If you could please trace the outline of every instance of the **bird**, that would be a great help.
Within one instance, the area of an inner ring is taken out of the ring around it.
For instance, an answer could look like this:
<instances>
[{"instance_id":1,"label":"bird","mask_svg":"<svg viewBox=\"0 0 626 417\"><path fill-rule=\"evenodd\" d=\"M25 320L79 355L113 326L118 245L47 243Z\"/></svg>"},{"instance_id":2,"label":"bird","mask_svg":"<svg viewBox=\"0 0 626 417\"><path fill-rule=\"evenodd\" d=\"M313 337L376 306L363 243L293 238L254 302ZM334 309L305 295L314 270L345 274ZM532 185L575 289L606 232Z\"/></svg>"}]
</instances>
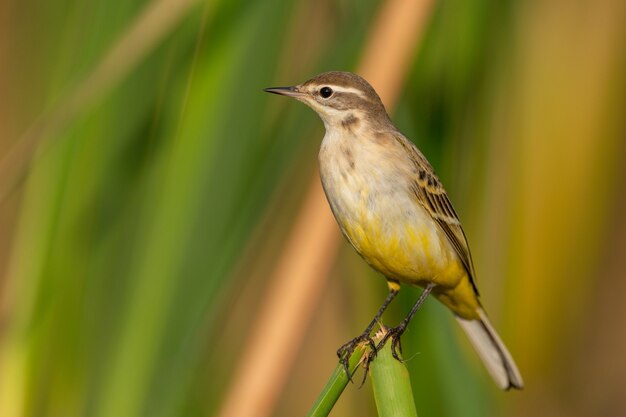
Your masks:
<instances>
[{"instance_id":1,"label":"bird","mask_svg":"<svg viewBox=\"0 0 626 417\"><path fill-rule=\"evenodd\" d=\"M347 362L357 345L367 342L375 353L390 338L393 356L400 361L397 351L401 349L400 339L412 318L430 293L450 310L465 332L497 386L505 390L524 388L523 379L510 353L491 324L479 299L475 271L467 239L459 218L441 182L426 158L413 142L406 138L393 124L378 94L364 78L351 72L331 71L322 73L303 83L294 86L265 88L265 92L291 97L307 105L319 115L325 128L318 157L321 183L332 212L345 238L368 264L386 278L389 291L386 299L364 332L339 348L337 353L349 376ZM374 344L371 334L387 307L399 292L401 285L417 286L425 289L409 313L399 325L390 329L379 344Z\"/></svg>"}]
</instances>

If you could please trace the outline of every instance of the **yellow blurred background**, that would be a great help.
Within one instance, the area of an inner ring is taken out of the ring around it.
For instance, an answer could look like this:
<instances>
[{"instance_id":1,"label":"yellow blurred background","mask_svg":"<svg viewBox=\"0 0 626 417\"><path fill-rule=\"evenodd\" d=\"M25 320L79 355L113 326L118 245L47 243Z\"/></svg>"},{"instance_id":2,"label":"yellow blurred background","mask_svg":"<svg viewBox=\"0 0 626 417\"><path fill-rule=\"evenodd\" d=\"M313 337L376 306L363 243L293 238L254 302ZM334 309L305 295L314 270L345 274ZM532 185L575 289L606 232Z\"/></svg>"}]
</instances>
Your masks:
<instances>
[{"instance_id":1,"label":"yellow blurred background","mask_svg":"<svg viewBox=\"0 0 626 417\"><path fill-rule=\"evenodd\" d=\"M430 299L412 323L402 341L420 416L626 415L626 265L626 3L619 0L580 1L410 0L233 1L9 0L0 4L0 267L0 416L288 416L305 415L336 365L336 348L363 330L386 295L386 284L342 240L319 187L316 156L324 128L310 108L262 93L264 87L297 84L325 70L350 70L365 76L380 93L397 126L423 150L441 177L466 229L472 250L483 302L523 373L527 387L521 392L499 392L447 311ZM368 382L361 390L350 384L331 415L377 415ZM392 326L408 311L420 291L406 287L384 318Z\"/></svg>"}]
</instances>

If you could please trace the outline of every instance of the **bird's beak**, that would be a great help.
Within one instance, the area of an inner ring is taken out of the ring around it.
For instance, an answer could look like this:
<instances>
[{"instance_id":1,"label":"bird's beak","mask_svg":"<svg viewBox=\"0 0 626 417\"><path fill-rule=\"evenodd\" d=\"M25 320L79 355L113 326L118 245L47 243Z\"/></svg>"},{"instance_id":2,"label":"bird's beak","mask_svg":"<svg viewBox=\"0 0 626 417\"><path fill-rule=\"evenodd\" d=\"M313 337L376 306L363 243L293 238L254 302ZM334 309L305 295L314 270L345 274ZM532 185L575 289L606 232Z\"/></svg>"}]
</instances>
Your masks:
<instances>
[{"instance_id":1,"label":"bird's beak","mask_svg":"<svg viewBox=\"0 0 626 417\"><path fill-rule=\"evenodd\" d=\"M297 87L293 86L291 87L279 87L267 88L262 91L264 91L270 93L298 98L303 96L306 94L304 93L299 91Z\"/></svg>"}]
</instances>

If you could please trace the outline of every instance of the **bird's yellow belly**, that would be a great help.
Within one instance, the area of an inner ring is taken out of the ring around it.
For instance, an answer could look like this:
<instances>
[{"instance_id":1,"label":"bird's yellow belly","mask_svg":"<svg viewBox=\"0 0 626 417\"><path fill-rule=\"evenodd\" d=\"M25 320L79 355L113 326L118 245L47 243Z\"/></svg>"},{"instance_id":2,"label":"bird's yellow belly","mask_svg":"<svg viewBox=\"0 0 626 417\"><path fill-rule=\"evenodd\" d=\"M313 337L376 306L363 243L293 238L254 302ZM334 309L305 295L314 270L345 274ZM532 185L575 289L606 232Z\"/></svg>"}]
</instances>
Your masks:
<instances>
[{"instance_id":1,"label":"bird's yellow belly","mask_svg":"<svg viewBox=\"0 0 626 417\"><path fill-rule=\"evenodd\" d=\"M468 278L466 270L445 236L434 222L424 213L409 214L410 210L399 211L388 208L383 218L381 213L377 216L373 216L371 211L356 217L350 216L338 220L345 235L359 253L372 267L391 279L410 285L418 285L423 287L430 283L437 284L433 294L456 314L467 319L475 319L478 305L478 301ZM394 218L402 211L401 219Z\"/></svg>"},{"instance_id":2,"label":"bird's yellow belly","mask_svg":"<svg viewBox=\"0 0 626 417\"><path fill-rule=\"evenodd\" d=\"M344 234L360 255L374 268L390 279L413 285L423 285L432 282L443 288L454 288L466 274L464 267L442 230L425 210L409 193L387 188L378 187L370 182L367 188L353 188L361 190L357 194L348 187L334 188L335 194L329 197L336 218Z\"/></svg>"},{"instance_id":3,"label":"bird's yellow belly","mask_svg":"<svg viewBox=\"0 0 626 417\"><path fill-rule=\"evenodd\" d=\"M374 268L389 278L413 285L424 285L432 281L442 287L455 287L466 274L463 266L443 234L432 220L426 217L426 213L409 213L412 209L404 210L388 210L384 213L363 213L355 218L346 218L339 221L346 236L363 258ZM405 214L398 218L398 212Z\"/></svg>"}]
</instances>

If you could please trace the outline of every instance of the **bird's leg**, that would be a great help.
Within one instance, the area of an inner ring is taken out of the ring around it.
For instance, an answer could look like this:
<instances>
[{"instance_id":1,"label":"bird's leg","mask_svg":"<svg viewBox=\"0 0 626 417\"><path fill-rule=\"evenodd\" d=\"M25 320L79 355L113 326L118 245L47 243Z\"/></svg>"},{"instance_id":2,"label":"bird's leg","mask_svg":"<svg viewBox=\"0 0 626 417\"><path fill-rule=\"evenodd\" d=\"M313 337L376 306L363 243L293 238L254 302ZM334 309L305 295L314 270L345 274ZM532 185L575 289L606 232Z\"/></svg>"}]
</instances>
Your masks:
<instances>
[{"instance_id":1,"label":"bird's leg","mask_svg":"<svg viewBox=\"0 0 626 417\"><path fill-rule=\"evenodd\" d=\"M372 350L372 355L375 355L377 347L374 341L370 335L374 327L380 320L385 310L398 293L399 291L397 284L393 287L390 283L390 289L387 297L371 322L363 332L358 336L341 346L337 351L340 362L343 366L350 381L352 381L349 366L349 360L356 347L363 342L367 342Z\"/></svg>"},{"instance_id":2,"label":"bird's leg","mask_svg":"<svg viewBox=\"0 0 626 417\"><path fill-rule=\"evenodd\" d=\"M417 301L414 305L409 313L405 318L398 326L388 329L388 331L376 347L376 351L380 350L389 338L391 338L391 348L393 357L397 360L401 361L397 352L402 353L402 349L400 339L406 329L408 324L412 318L419 309L430 293L435 286L433 283L429 283L424 290Z\"/></svg>"}]
</instances>

